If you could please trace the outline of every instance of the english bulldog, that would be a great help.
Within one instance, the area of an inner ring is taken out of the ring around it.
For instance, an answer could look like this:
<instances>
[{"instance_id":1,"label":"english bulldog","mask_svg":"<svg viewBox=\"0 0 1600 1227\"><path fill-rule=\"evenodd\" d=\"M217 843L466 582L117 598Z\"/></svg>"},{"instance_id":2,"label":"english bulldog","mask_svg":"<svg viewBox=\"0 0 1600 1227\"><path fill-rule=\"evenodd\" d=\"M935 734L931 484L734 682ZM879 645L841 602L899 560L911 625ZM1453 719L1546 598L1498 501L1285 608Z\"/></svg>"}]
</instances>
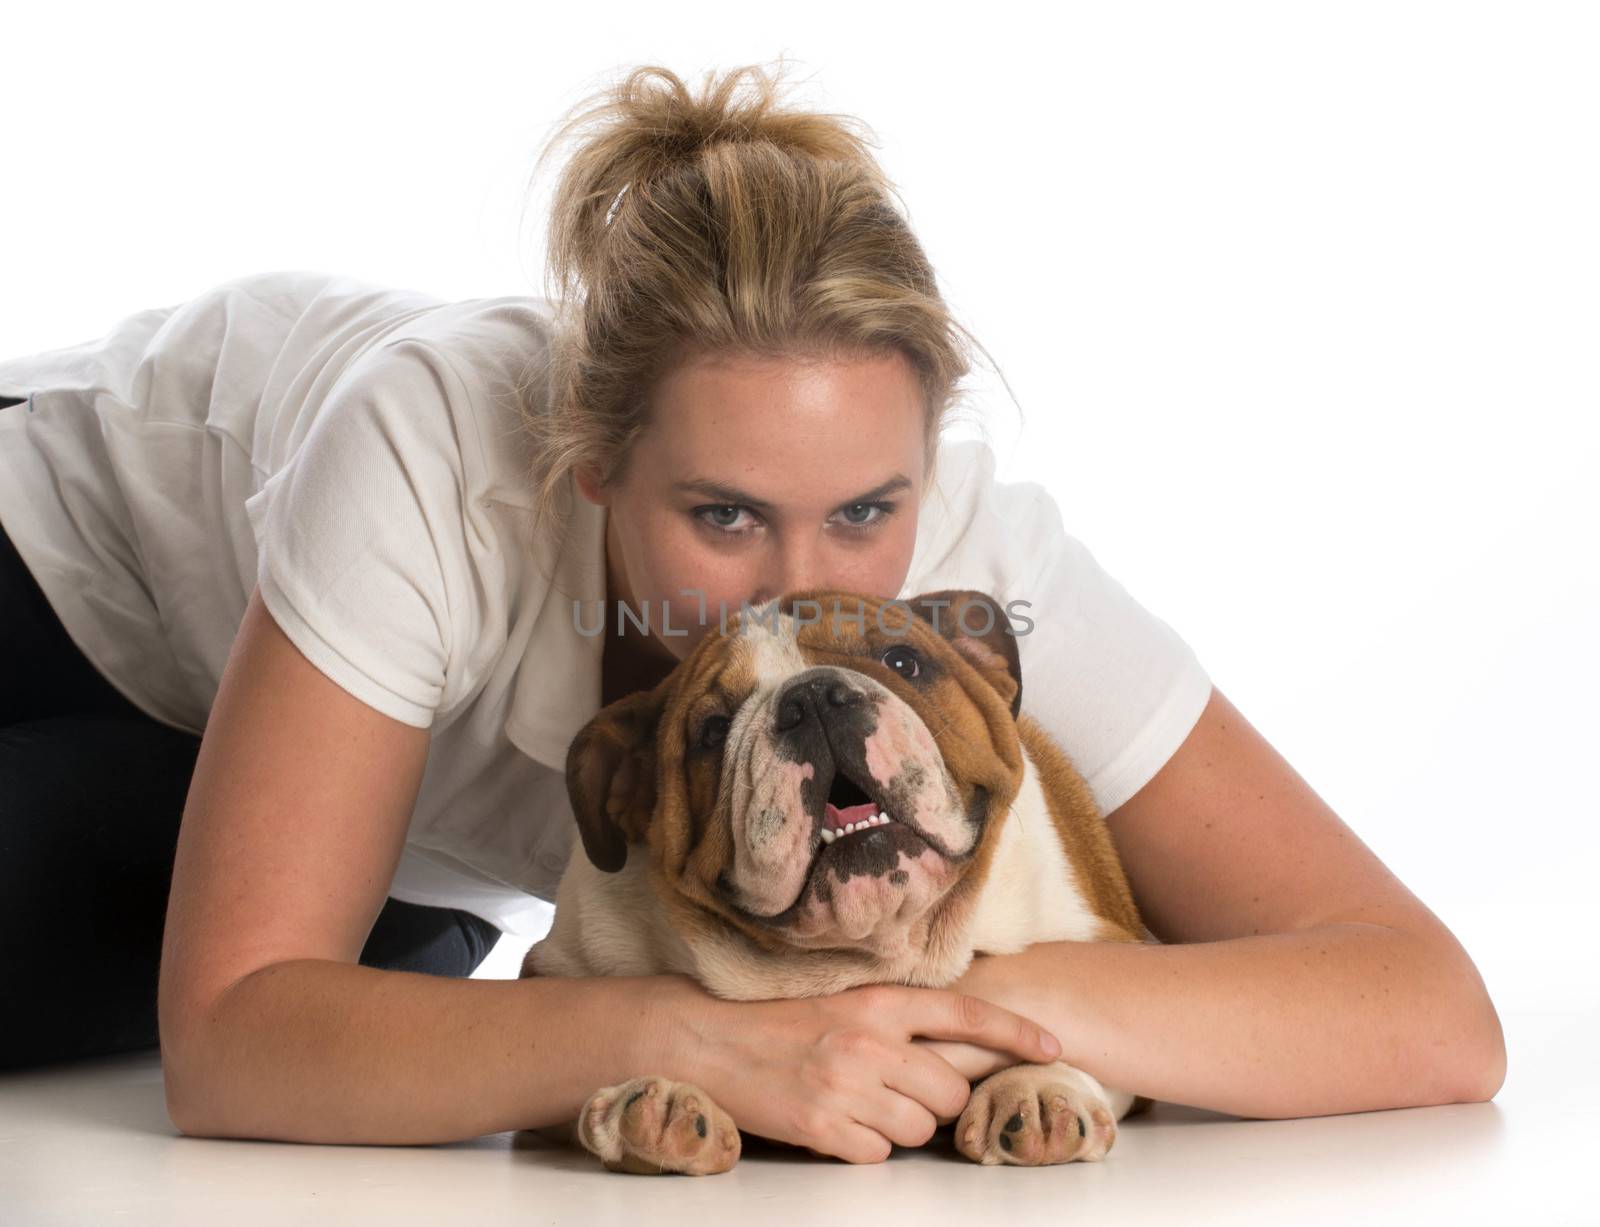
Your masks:
<instances>
[{"instance_id":1,"label":"english bulldog","mask_svg":"<svg viewBox=\"0 0 1600 1227\"><path fill-rule=\"evenodd\" d=\"M897 601L813 588L729 617L720 633L706 634L665 680L604 707L573 739L565 774L581 841L560 880L552 929L526 954L520 974L574 977L684 973L724 999L755 1000L829 994L870 983L947 987L977 958L1050 941L1151 941L1089 788L1051 736L1020 710L1022 685L1017 636L1004 609L981 591L945 590ZM1058 1062L1014 1065L978 1082L954 1127L958 1151L979 1163L1029 1165L1101 1160L1116 1141L1118 1120L1152 1101L1102 1085L1086 1071ZM729 1170L742 1152L739 1129L702 1089L647 1074L595 1091L575 1123L536 1133L578 1141L613 1171L707 1174Z\"/></svg>"}]
</instances>

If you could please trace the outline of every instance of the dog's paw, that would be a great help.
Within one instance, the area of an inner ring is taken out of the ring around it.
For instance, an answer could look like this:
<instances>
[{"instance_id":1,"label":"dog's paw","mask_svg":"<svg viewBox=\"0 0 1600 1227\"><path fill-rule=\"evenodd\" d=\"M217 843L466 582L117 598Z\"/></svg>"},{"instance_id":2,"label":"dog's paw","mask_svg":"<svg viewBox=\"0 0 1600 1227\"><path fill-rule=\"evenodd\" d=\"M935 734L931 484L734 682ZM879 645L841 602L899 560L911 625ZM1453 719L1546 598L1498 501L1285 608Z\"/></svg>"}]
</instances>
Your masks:
<instances>
[{"instance_id":1,"label":"dog's paw","mask_svg":"<svg viewBox=\"0 0 1600 1227\"><path fill-rule=\"evenodd\" d=\"M585 1104L578 1121L578 1140L610 1170L641 1174L679 1173L698 1175L722 1173L732 1168L741 1154L740 1135L732 1119L701 1090L692 1084L646 1075L596 1092Z\"/></svg>"},{"instance_id":2,"label":"dog's paw","mask_svg":"<svg viewBox=\"0 0 1600 1227\"><path fill-rule=\"evenodd\" d=\"M982 1164L1044 1165L1102 1159L1116 1141L1117 1119L1103 1089L1092 1077L1061 1061L1050 1064L1024 1064L998 1071L974 1087L955 1128L955 1145L965 1157Z\"/></svg>"}]
</instances>

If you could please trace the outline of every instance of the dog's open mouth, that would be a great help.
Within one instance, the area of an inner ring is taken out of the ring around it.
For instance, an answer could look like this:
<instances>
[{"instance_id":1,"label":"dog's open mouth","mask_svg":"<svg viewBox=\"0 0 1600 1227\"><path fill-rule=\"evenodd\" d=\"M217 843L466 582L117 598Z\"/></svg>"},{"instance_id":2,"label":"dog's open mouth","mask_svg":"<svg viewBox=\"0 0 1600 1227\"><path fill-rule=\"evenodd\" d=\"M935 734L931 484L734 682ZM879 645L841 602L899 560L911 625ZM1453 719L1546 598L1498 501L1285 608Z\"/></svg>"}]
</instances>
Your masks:
<instances>
[{"instance_id":1,"label":"dog's open mouth","mask_svg":"<svg viewBox=\"0 0 1600 1227\"><path fill-rule=\"evenodd\" d=\"M807 875L807 882L814 881L826 864L859 868L877 864L886 856L891 857L901 851L914 858L930 845L928 841L914 826L885 808L842 770L836 770L826 797L819 837Z\"/></svg>"},{"instance_id":2,"label":"dog's open mouth","mask_svg":"<svg viewBox=\"0 0 1600 1227\"><path fill-rule=\"evenodd\" d=\"M888 825L894 821L893 817L881 809L878 803L842 771L836 771L826 800L823 823L820 834L825 845L830 845L838 839L874 827Z\"/></svg>"},{"instance_id":3,"label":"dog's open mouth","mask_svg":"<svg viewBox=\"0 0 1600 1227\"><path fill-rule=\"evenodd\" d=\"M836 769L824 801L822 821L804 880L794 900L779 913L764 915L750 912L733 902L733 910L764 925L782 927L795 920L806 897L816 891L823 870L832 866L842 881L859 872L872 876L893 872L900 853L915 863L930 849L947 862L965 861L976 849L954 856L940 841L924 833L911 818L896 816L841 770ZM969 820L977 827L981 827L989 790L978 784L971 794Z\"/></svg>"}]
</instances>

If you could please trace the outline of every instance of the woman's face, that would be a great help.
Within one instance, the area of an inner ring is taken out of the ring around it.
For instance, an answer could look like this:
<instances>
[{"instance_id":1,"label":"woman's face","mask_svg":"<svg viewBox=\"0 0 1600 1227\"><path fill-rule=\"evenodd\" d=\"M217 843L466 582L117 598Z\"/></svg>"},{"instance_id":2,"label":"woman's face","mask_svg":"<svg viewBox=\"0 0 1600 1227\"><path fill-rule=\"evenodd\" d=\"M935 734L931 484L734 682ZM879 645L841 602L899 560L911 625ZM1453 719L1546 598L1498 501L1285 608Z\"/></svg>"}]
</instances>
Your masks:
<instances>
[{"instance_id":1,"label":"woman's face","mask_svg":"<svg viewBox=\"0 0 1600 1227\"><path fill-rule=\"evenodd\" d=\"M925 419L920 387L905 356L897 351L870 357L818 360L701 355L675 367L656 387L649 426L636 440L620 483L609 489L598 488L594 472L577 472L578 490L592 502L607 504L608 622L615 626L616 602L628 602L641 617L648 612L651 643L636 645L682 660L703 635L718 632L720 601L731 619L740 609L801 588L821 585L893 599L909 571L924 480ZM689 633L662 635L663 601L670 610L669 627ZM634 624L624 622L625 637L639 637Z\"/></svg>"}]
</instances>

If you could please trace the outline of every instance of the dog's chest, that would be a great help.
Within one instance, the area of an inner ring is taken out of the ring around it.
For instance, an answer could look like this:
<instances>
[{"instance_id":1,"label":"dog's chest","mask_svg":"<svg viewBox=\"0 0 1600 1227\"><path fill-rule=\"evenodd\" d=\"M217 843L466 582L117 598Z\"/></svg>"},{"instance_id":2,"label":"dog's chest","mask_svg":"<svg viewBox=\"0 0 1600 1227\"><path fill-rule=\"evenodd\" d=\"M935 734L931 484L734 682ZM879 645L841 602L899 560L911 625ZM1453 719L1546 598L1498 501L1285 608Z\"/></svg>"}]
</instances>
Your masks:
<instances>
[{"instance_id":1,"label":"dog's chest","mask_svg":"<svg viewBox=\"0 0 1600 1227\"><path fill-rule=\"evenodd\" d=\"M1068 858L1044 792L1042 778L1033 760L1028 756L1023 782L1007 815L969 930L970 947L975 954L1010 954L1037 942L1098 940L1102 924Z\"/></svg>"}]
</instances>

